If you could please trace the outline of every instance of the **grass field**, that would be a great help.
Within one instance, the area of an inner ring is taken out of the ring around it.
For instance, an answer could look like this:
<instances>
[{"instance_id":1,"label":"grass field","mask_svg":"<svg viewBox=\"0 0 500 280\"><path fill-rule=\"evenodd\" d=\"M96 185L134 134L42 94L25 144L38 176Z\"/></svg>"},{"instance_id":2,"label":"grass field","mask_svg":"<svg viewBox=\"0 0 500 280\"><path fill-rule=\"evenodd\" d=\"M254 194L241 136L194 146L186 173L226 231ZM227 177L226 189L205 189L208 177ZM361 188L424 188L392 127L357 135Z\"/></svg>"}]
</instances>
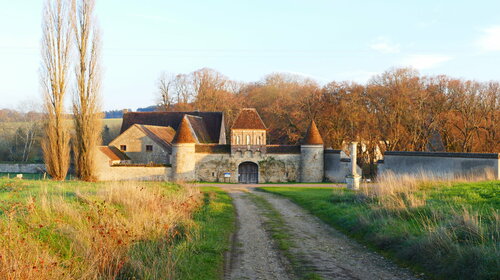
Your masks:
<instances>
[{"instance_id":1,"label":"grass field","mask_svg":"<svg viewBox=\"0 0 500 280\"><path fill-rule=\"evenodd\" d=\"M14 133L17 129L25 124L24 122L0 122L0 131L4 134ZM119 131L121 127L122 122L122 118L114 118L110 119L102 119L102 124L103 128L106 124L112 131ZM68 120L68 122L72 124L72 120Z\"/></svg>"},{"instance_id":2,"label":"grass field","mask_svg":"<svg viewBox=\"0 0 500 280\"><path fill-rule=\"evenodd\" d=\"M396 260L413 268L419 273L423 272L428 278L445 279L500 279L500 253L499 249L500 235L500 181L476 182L436 183L414 182L402 180L399 187L394 187L397 182L391 182L392 186L384 189L366 188L357 193L343 188L260 188L261 190L285 196L306 209L327 223Z\"/></svg>"},{"instance_id":3,"label":"grass field","mask_svg":"<svg viewBox=\"0 0 500 280\"><path fill-rule=\"evenodd\" d=\"M194 189L166 183L131 183L84 183L76 181L62 182L0 179L0 279L219 279L223 269L223 254L229 247L229 237L234 225L234 211L229 197L224 191L213 188Z\"/></svg>"}]
</instances>

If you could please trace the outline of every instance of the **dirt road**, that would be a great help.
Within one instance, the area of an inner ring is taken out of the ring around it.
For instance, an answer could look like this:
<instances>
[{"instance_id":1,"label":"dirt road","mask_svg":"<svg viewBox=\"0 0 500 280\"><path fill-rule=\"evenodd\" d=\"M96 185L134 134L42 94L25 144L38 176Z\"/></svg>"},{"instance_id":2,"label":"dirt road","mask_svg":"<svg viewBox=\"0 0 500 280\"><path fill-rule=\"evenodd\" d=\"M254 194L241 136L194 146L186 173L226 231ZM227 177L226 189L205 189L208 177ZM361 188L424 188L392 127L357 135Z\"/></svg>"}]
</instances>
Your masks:
<instances>
[{"instance_id":1,"label":"dirt road","mask_svg":"<svg viewBox=\"0 0 500 280\"><path fill-rule=\"evenodd\" d=\"M293 245L290 249L291 253L304 261L304 265L308 265L313 272L325 279L418 279L406 269L397 266L381 256L370 251L344 235L328 226L287 199L267 193L255 191L251 188L233 185L225 187L233 198L238 218L238 230L235 237L234 248L231 255L230 268L226 273L226 279L295 279L287 258L278 250L275 242L265 227L265 218L262 214L265 209L259 208L249 196L255 195L266 200L277 211L284 221Z\"/></svg>"}]
</instances>

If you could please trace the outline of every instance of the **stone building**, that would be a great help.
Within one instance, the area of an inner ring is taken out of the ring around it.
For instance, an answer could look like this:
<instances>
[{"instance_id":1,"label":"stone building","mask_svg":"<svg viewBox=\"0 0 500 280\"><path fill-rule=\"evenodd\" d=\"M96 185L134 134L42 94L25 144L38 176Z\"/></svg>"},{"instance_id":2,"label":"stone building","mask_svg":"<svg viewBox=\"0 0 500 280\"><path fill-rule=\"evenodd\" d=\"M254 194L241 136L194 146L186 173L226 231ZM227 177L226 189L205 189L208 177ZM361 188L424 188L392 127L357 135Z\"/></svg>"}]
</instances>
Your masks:
<instances>
[{"instance_id":1,"label":"stone building","mask_svg":"<svg viewBox=\"0 0 500 280\"><path fill-rule=\"evenodd\" d=\"M101 147L101 165L100 180L118 180L154 178L177 181L197 181L247 183L282 182L302 182L343 181L349 170L349 162L340 160L340 150L325 149L322 138L316 125L312 120L301 145L284 145L268 143L266 126L255 109L247 108L241 110L229 132L229 143L226 142L226 131L223 112L145 112L125 113L120 135L110 143L109 147ZM125 171L127 166L132 167L129 172ZM116 164L116 158L120 158L119 164ZM144 176L140 174L142 167Z\"/></svg>"}]
</instances>

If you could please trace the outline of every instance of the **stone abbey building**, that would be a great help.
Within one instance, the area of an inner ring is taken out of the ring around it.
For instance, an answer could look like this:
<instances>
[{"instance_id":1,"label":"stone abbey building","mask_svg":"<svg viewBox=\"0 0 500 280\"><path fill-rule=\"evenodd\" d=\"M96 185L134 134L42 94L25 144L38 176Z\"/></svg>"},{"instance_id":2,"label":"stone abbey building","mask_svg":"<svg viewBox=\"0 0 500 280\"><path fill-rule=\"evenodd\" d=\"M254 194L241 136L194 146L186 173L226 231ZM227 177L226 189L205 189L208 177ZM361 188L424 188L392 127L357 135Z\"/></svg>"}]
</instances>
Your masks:
<instances>
[{"instance_id":1,"label":"stone abbey building","mask_svg":"<svg viewBox=\"0 0 500 280\"><path fill-rule=\"evenodd\" d=\"M255 109L247 108L241 110L229 131L230 135L226 136L223 112L131 112L124 115L120 135L107 146L100 147L98 177L102 180L158 180L256 183L273 182L302 182L343 181L349 170L349 162L340 159L340 150L325 149L322 138L313 120L301 144L302 145L290 145L268 144L266 126Z\"/></svg>"}]
</instances>

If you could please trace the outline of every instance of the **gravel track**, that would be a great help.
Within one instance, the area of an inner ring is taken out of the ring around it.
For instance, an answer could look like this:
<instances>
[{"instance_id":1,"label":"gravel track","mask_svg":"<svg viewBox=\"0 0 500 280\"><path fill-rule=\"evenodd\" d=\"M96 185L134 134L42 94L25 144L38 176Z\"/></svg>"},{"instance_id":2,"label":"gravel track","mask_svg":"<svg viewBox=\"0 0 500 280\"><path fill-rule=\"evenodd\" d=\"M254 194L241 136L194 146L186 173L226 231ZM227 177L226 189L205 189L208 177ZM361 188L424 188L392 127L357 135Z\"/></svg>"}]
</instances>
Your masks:
<instances>
[{"instance_id":1,"label":"gravel track","mask_svg":"<svg viewBox=\"0 0 500 280\"><path fill-rule=\"evenodd\" d=\"M226 189L231 194L237 212L238 222L238 229L235 236L233 249L231 253L230 267L226 274L225 279L295 279L293 275L288 274L286 269L289 265L276 246L263 226L264 219L261 214L263 210L258 208L245 192L249 191L265 199L281 214L289 231L295 246L291 248L291 252L305 261L314 272L326 279L417 279L411 272L394 264L380 255L371 251L332 228L287 199L268 193L256 191L247 188L234 186Z\"/></svg>"},{"instance_id":2,"label":"gravel track","mask_svg":"<svg viewBox=\"0 0 500 280\"><path fill-rule=\"evenodd\" d=\"M397 266L380 255L370 251L356 242L350 239L343 234L325 224L316 217L308 213L300 207L293 203L287 199L268 193L260 192L253 192L266 199L282 216L290 231L293 240L296 247L291 249L294 254L299 255L312 265L315 272L326 279L416 279L408 270Z\"/></svg>"},{"instance_id":3,"label":"gravel track","mask_svg":"<svg viewBox=\"0 0 500 280\"><path fill-rule=\"evenodd\" d=\"M285 269L284 261L275 247L272 241L267 234L263 226L263 218L258 213L258 209L247 196L244 192L234 192L229 194L233 197L233 202L237 211L238 227L231 254L230 272L226 274L226 279L272 279L283 280L290 279L287 274Z\"/></svg>"}]
</instances>

